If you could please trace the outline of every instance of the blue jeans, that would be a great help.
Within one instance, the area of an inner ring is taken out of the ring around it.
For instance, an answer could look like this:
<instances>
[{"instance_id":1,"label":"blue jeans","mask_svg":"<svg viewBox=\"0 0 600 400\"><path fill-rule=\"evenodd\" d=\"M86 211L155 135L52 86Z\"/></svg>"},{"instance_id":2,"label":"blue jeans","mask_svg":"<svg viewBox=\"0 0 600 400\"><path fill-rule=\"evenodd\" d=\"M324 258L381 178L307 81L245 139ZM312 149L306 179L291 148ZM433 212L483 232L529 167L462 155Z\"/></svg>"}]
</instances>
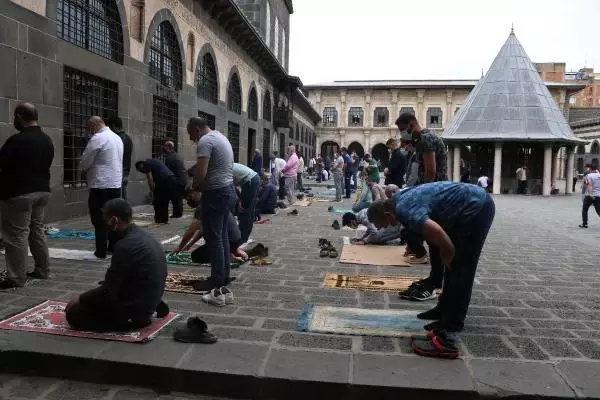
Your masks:
<instances>
[{"instance_id":1,"label":"blue jeans","mask_svg":"<svg viewBox=\"0 0 600 400\"><path fill-rule=\"evenodd\" d=\"M230 274L230 247L228 233L228 215L235 203L236 198L233 185L226 187L203 191L201 200L202 204L202 225L204 238L207 245L210 250L211 270L211 279L220 285L226 285Z\"/></svg>"},{"instance_id":2,"label":"blue jeans","mask_svg":"<svg viewBox=\"0 0 600 400\"><path fill-rule=\"evenodd\" d=\"M241 191L240 198L242 210L238 215L239 226L243 244L247 241L251 233L253 226L258 193L260 182L258 175L256 175L248 182L241 186Z\"/></svg>"}]
</instances>

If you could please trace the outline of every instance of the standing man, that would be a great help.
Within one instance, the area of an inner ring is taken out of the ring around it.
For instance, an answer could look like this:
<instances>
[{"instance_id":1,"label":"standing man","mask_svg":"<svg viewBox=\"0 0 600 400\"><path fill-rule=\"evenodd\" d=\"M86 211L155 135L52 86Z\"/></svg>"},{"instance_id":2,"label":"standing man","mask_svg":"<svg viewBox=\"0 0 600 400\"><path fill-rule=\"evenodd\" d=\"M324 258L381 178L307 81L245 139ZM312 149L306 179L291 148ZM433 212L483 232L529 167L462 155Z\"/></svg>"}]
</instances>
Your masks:
<instances>
[{"instance_id":1,"label":"standing man","mask_svg":"<svg viewBox=\"0 0 600 400\"><path fill-rule=\"evenodd\" d=\"M40 279L49 279L49 257L44 228L44 212L50 193L50 170L54 155L54 147L51 138L43 132L38 124L38 112L31 103L19 103L14 112L14 127L20 132L9 137L0 150L0 206L2 218L2 228L5 245L5 251L7 278L0 281L0 290L24 286L28 276ZM28 252L28 244L34 259L35 268L31 274L26 271Z\"/></svg>"},{"instance_id":2,"label":"standing man","mask_svg":"<svg viewBox=\"0 0 600 400\"><path fill-rule=\"evenodd\" d=\"M263 158L259 150L255 148L255 152L254 157L252 163L252 169L258 174L262 173L263 165Z\"/></svg>"},{"instance_id":3,"label":"standing man","mask_svg":"<svg viewBox=\"0 0 600 400\"><path fill-rule=\"evenodd\" d=\"M255 217L258 192L260 187L260 179L257 173L253 170L239 163L234 163L232 169L234 186L240 188L240 210L238 210L239 229L241 233L242 243L247 242L252 230Z\"/></svg>"},{"instance_id":4,"label":"standing man","mask_svg":"<svg viewBox=\"0 0 600 400\"><path fill-rule=\"evenodd\" d=\"M160 160L154 159L146 159L148 160L136 162L135 167L137 171L146 175L148 184L153 196L154 218L156 224L167 224L169 216L168 211L169 202L172 201L174 205L178 199L181 200L178 190L176 180L172 171L164 164Z\"/></svg>"},{"instance_id":5,"label":"standing man","mask_svg":"<svg viewBox=\"0 0 600 400\"><path fill-rule=\"evenodd\" d=\"M121 188L122 192L121 198L127 199L127 188L128 182L131 166L131 160L133 148L133 144L131 139L129 135L124 132L122 128L122 120L118 117L114 116L107 119L107 125L111 131L117 134L121 139L123 143L123 173L122 184Z\"/></svg>"},{"instance_id":6,"label":"standing man","mask_svg":"<svg viewBox=\"0 0 600 400\"><path fill-rule=\"evenodd\" d=\"M435 133L427 129L421 128L415 116L410 113L402 113L396 121L398 129L410 136L418 165L418 177L415 186L432 182L448 180L447 173L447 151L442 139ZM420 233L406 229L403 234L411 253L406 254L406 262L413 264L425 264L430 262L431 266L430 275L425 279L415 282L404 292L400 293L401 297L413 300L422 301L436 298L435 289L441 289L444 275L443 266L437 256L439 249L435 243L428 242L429 252L432 258L427 257L427 252L423 244L424 238Z\"/></svg>"},{"instance_id":7,"label":"standing man","mask_svg":"<svg viewBox=\"0 0 600 400\"><path fill-rule=\"evenodd\" d=\"M211 276L206 280L200 282L195 289L209 291L225 286L230 283L230 250L228 230L228 215L234 206L236 199L233 183L233 165L234 159L232 147L227 138L218 131L211 130L204 119L197 117L191 117L188 123L187 129L190 139L197 142L197 162L194 168L194 178L191 191L202 191L201 203L202 209L202 224L205 241L210 250L211 270Z\"/></svg>"},{"instance_id":8,"label":"standing man","mask_svg":"<svg viewBox=\"0 0 600 400\"><path fill-rule=\"evenodd\" d=\"M281 172L286 165L286 161L278 156L278 152L274 152L271 158L273 166L274 183L278 185L278 196L281 201L285 198L285 180Z\"/></svg>"},{"instance_id":9,"label":"standing man","mask_svg":"<svg viewBox=\"0 0 600 400\"><path fill-rule=\"evenodd\" d=\"M352 171L353 165L352 160L346 148L342 146L341 152L344 162L343 170L344 172L344 178L345 198L348 199L351 197L351 185Z\"/></svg>"},{"instance_id":10,"label":"standing man","mask_svg":"<svg viewBox=\"0 0 600 400\"><path fill-rule=\"evenodd\" d=\"M404 187L407 162L405 157L398 145L398 141L392 138L387 141L386 145L390 153L390 158L388 166L385 170L386 180L386 184L395 184L400 188Z\"/></svg>"},{"instance_id":11,"label":"standing man","mask_svg":"<svg viewBox=\"0 0 600 400\"><path fill-rule=\"evenodd\" d=\"M305 161L303 156L299 154L298 159L297 182L298 190L300 191L304 191L302 176L305 166Z\"/></svg>"},{"instance_id":12,"label":"standing man","mask_svg":"<svg viewBox=\"0 0 600 400\"><path fill-rule=\"evenodd\" d=\"M176 195L172 196L173 210L173 214L170 218L181 218L183 214L183 198L185 194L185 189L188 183L188 174L183 159L180 154L176 152L174 142L168 141L164 143L165 164L175 177Z\"/></svg>"},{"instance_id":13,"label":"standing man","mask_svg":"<svg viewBox=\"0 0 600 400\"><path fill-rule=\"evenodd\" d=\"M336 153L335 158L331 166L331 170L333 174L335 188L336 190L336 196L335 201L340 202L342 201L342 197L344 185L344 176L343 172L344 166L344 160L340 149Z\"/></svg>"},{"instance_id":14,"label":"standing man","mask_svg":"<svg viewBox=\"0 0 600 400\"><path fill-rule=\"evenodd\" d=\"M91 221L95 229L96 249L92 258L99 259L105 259L108 252L112 253L117 239L116 232L108 231L102 209L105 203L110 200L121 197L121 188L123 172L123 163L124 147L122 139L110 130L99 116L92 116L87 123L88 131L92 135L81 157L80 163L81 167L86 173L89 190L88 204Z\"/></svg>"},{"instance_id":15,"label":"standing man","mask_svg":"<svg viewBox=\"0 0 600 400\"><path fill-rule=\"evenodd\" d=\"M589 208L593 205L598 216L600 217L600 175L597 165L591 165L589 173L584 177L584 183L586 190L582 208L582 224L578 226L581 228L588 228L588 214Z\"/></svg>"},{"instance_id":16,"label":"standing man","mask_svg":"<svg viewBox=\"0 0 600 400\"><path fill-rule=\"evenodd\" d=\"M289 203L291 204L295 201L294 197L295 191L295 186L297 177L299 162L298 157L296 153L294 144L288 147L288 159L285 166L282 170L282 174L284 178L285 195Z\"/></svg>"},{"instance_id":17,"label":"standing man","mask_svg":"<svg viewBox=\"0 0 600 400\"><path fill-rule=\"evenodd\" d=\"M520 194L526 194L527 184L527 167L525 166L521 166L523 167L518 168L516 172L516 179L517 177L518 186L517 193Z\"/></svg>"},{"instance_id":18,"label":"standing man","mask_svg":"<svg viewBox=\"0 0 600 400\"><path fill-rule=\"evenodd\" d=\"M378 166L376 161L372 158L370 154L366 153L363 158L365 162L365 170L367 171L369 178L370 176L371 181L378 184L380 181L380 174Z\"/></svg>"}]
</instances>

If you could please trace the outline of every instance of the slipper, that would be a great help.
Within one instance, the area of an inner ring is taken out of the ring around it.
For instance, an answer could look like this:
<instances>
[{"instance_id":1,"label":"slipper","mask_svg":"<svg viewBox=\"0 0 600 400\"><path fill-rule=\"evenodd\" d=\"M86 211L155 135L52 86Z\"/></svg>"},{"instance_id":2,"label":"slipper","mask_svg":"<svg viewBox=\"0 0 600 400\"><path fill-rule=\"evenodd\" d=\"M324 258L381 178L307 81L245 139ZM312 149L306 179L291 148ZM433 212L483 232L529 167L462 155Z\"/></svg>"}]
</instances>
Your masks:
<instances>
[{"instance_id":1,"label":"slipper","mask_svg":"<svg viewBox=\"0 0 600 400\"><path fill-rule=\"evenodd\" d=\"M328 248L323 248L320 252L320 254L319 252L320 257L327 257L329 256L329 252Z\"/></svg>"},{"instance_id":2,"label":"slipper","mask_svg":"<svg viewBox=\"0 0 600 400\"><path fill-rule=\"evenodd\" d=\"M330 258L336 258L338 257L338 253L336 249L332 246L329 249L329 254L328 254Z\"/></svg>"},{"instance_id":3,"label":"slipper","mask_svg":"<svg viewBox=\"0 0 600 400\"><path fill-rule=\"evenodd\" d=\"M338 221L337 220L334 220L333 224L332 222L332 228L335 230L340 230L340 225Z\"/></svg>"},{"instance_id":4,"label":"slipper","mask_svg":"<svg viewBox=\"0 0 600 400\"><path fill-rule=\"evenodd\" d=\"M324 247L329 244L329 241L327 239L323 238L319 238L318 241L319 247L323 248Z\"/></svg>"},{"instance_id":5,"label":"slipper","mask_svg":"<svg viewBox=\"0 0 600 400\"><path fill-rule=\"evenodd\" d=\"M417 339L413 339L411 345L414 353L422 356L435 358L452 359L458 358L460 354L459 349L454 344L444 340L436 336L427 340Z\"/></svg>"},{"instance_id":6,"label":"slipper","mask_svg":"<svg viewBox=\"0 0 600 400\"><path fill-rule=\"evenodd\" d=\"M335 209L334 208L333 206L329 206L328 209L329 212L331 212Z\"/></svg>"},{"instance_id":7,"label":"slipper","mask_svg":"<svg viewBox=\"0 0 600 400\"><path fill-rule=\"evenodd\" d=\"M215 344L218 340L215 335L208 331L208 327L205 322L197 317L192 317L188 319L185 327L177 329L174 334L174 339L179 342L188 343Z\"/></svg>"}]
</instances>

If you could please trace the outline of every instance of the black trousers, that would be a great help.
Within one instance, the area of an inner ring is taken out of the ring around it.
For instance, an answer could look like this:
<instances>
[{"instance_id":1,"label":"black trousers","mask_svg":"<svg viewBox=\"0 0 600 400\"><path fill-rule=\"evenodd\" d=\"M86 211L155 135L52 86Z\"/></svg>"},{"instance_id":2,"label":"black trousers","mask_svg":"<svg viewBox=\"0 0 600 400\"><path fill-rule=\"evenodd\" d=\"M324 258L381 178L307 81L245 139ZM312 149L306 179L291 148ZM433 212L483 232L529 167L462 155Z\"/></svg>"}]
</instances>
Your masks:
<instances>
[{"instance_id":1,"label":"black trousers","mask_svg":"<svg viewBox=\"0 0 600 400\"><path fill-rule=\"evenodd\" d=\"M584 201L583 199L582 214L582 219L583 225L587 225L588 223L588 214L589 208L593 205L598 216L600 216L600 197L596 197L593 199L589 196L585 196Z\"/></svg>"},{"instance_id":2,"label":"black trousers","mask_svg":"<svg viewBox=\"0 0 600 400\"><path fill-rule=\"evenodd\" d=\"M102 209L105 203L110 200L121 197L121 188L99 189L93 188L89 190L88 206L90 217L95 230L95 237L96 247L95 256L101 258L106 258L107 252L112 252L117 239L116 234L108 229L107 221L105 221Z\"/></svg>"},{"instance_id":3,"label":"black trousers","mask_svg":"<svg viewBox=\"0 0 600 400\"><path fill-rule=\"evenodd\" d=\"M351 196L351 175L349 176L344 176L345 192L345 198L350 198Z\"/></svg>"},{"instance_id":4,"label":"black trousers","mask_svg":"<svg viewBox=\"0 0 600 400\"><path fill-rule=\"evenodd\" d=\"M281 177L279 179L279 183L278 196L279 200L284 200L285 198L285 178Z\"/></svg>"},{"instance_id":5,"label":"black trousers","mask_svg":"<svg viewBox=\"0 0 600 400\"><path fill-rule=\"evenodd\" d=\"M176 183L176 193L171 200L173 207L173 218L181 218L183 215L183 201L185 189L185 185L179 184L181 183Z\"/></svg>"},{"instance_id":6,"label":"black trousers","mask_svg":"<svg viewBox=\"0 0 600 400\"><path fill-rule=\"evenodd\" d=\"M101 332L123 332L135 329L139 329L151 324L151 317L135 318L134 322L120 311L107 307L99 307L78 303L70 307L65 316L67 321L72 328L78 330Z\"/></svg>"},{"instance_id":7,"label":"black trousers","mask_svg":"<svg viewBox=\"0 0 600 400\"><path fill-rule=\"evenodd\" d=\"M153 203L155 215L155 223L167 223L169 216L169 202L176 203L177 199L182 200L177 189L176 181L174 177L169 177L169 178L156 182L153 194Z\"/></svg>"},{"instance_id":8,"label":"black trousers","mask_svg":"<svg viewBox=\"0 0 600 400\"><path fill-rule=\"evenodd\" d=\"M439 248L429 243L428 242L430 263L431 267L429 276L426 280L430 285L432 289L443 287L442 286L444 275L444 270L439 253ZM416 257L420 258L426 255L427 252L423 244L424 240L421 235L404 228L401 233L401 237L406 243L408 248L414 253Z\"/></svg>"},{"instance_id":9,"label":"black trousers","mask_svg":"<svg viewBox=\"0 0 600 400\"><path fill-rule=\"evenodd\" d=\"M521 194L525 194L526 192L527 185L527 181L525 180L523 181L518 181L518 193Z\"/></svg>"}]
</instances>

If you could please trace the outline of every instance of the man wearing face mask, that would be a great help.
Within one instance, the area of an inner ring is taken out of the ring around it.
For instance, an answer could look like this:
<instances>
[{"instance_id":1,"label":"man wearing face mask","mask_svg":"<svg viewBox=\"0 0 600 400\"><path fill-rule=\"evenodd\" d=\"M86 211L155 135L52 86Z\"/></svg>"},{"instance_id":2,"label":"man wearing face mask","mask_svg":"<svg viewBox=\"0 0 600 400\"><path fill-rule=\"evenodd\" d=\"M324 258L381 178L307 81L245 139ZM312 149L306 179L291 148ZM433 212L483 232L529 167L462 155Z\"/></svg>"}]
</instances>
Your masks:
<instances>
[{"instance_id":1,"label":"man wearing face mask","mask_svg":"<svg viewBox=\"0 0 600 400\"><path fill-rule=\"evenodd\" d=\"M115 246L114 253L104 279L99 286L80 295L69 303L65 309L66 319L72 328L79 330L96 331L124 331L141 328L151 324L151 318L155 311L160 319L169 313L168 307L162 300L167 273L167 263L163 248L157 240L148 232L132 223L132 208L124 199L116 198L105 203L103 210L103 217L109 228L119 239Z\"/></svg>"},{"instance_id":2,"label":"man wearing face mask","mask_svg":"<svg viewBox=\"0 0 600 400\"><path fill-rule=\"evenodd\" d=\"M0 289L24 286L27 278L48 279L49 273L49 258L46 237L43 229L44 221L44 211L50 195L50 169L54 156L54 147L51 138L43 132L38 124L38 112L31 103L19 103L14 112L14 127L20 132L8 138L0 150L0 203L3 237L5 242L7 278L0 281ZM35 269L29 275L26 270L28 253L28 244L34 259Z\"/></svg>"}]
</instances>

